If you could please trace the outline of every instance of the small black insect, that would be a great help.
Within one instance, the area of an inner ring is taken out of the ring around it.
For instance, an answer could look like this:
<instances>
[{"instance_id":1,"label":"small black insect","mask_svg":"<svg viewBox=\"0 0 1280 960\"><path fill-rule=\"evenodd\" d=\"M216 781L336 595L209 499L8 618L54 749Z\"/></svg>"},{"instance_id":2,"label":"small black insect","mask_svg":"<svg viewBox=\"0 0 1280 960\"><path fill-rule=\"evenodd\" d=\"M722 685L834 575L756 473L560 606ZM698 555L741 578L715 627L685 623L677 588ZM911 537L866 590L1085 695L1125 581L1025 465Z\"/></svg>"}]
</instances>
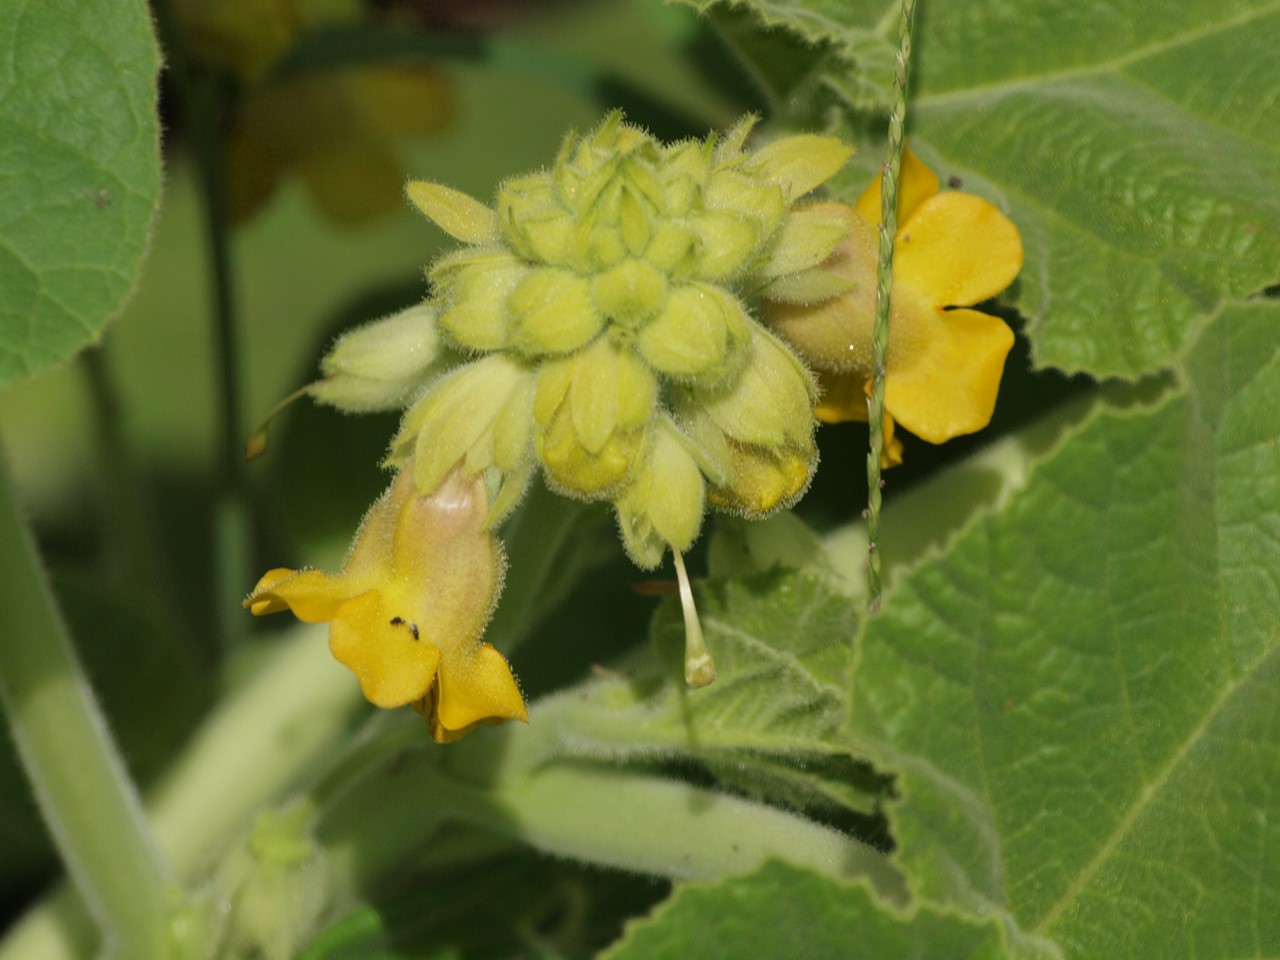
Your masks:
<instances>
[{"instance_id":1,"label":"small black insect","mask_svg":"<svg viewBox=\"0 0 1280 960\"><path fill-rule=\"evenodd\" d=\"M959 189L962 185L962 181L960 177L955 175L948 177L947 183L950 188L955 189Z\"/></svg>"},{"instance_id":2,"label":"small black insect","mask_svg":"<svg viewBox=\"0 0 1280 960\"><path fill-rule=\"evenodd\" d=\"M414 640L417 641L420 639L419 629L415 622L407 624ZM406 621L400 616L392 617L389 623L393 626L398 626L405 625Z\"/></svg>"}]
</instances>

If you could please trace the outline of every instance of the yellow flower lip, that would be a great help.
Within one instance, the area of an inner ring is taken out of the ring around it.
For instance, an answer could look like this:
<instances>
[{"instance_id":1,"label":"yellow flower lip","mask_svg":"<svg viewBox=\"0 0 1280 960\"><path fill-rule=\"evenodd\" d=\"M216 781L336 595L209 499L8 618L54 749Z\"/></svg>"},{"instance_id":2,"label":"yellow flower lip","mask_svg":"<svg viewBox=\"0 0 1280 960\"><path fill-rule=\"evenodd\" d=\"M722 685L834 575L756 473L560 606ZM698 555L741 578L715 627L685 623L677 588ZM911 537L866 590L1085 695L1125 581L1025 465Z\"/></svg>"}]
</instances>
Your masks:
<instances>
[{"instance_id":1,"label":"yellow flower lip","mask_svg":"<svg viewBox=\"0 0 1280 960\"><path fill-rule=\"evenodd\" d=\"M1001 319L967 308L999 293L1015 279L1023 264L1023 248L1017 227L994 205L979 197L955 191L939 192L939 179L907 149L904 153L900 178L885 403L890 418L928 442L939 443L983 428L990 420L1013 333ZM875 308L876 228L880 213L880 178L876 178L853 206L823 205L843 212L850 228L848 237L825 262L765 292L766 313L771 324L817 370L825 394L816 411L827 422L867 418L864 388L872 376L872 343Z\"/></svg>"},{"instance_id":2,"label":"yellow flower lip","mask_svg":"<svg viewBox=\"0 0 1280 960\"><path fill-rule=\"evenodd\" d=\"M427 718L432 736L441 743L459 738L480 722L527 721L527 708L505 657L480 638L501 588L504 560L499 544L486 527L489 505L483 480L455 468L430 495L421 495L414 489L412 461L368 512L340 573L332 575L312 570L274 569L265 574L243 604L257 616L289 609L304 622L330 622L330 648L333 655L356 675L366 699L381 709L412 705Z\"/></svg>"}]
</instances>

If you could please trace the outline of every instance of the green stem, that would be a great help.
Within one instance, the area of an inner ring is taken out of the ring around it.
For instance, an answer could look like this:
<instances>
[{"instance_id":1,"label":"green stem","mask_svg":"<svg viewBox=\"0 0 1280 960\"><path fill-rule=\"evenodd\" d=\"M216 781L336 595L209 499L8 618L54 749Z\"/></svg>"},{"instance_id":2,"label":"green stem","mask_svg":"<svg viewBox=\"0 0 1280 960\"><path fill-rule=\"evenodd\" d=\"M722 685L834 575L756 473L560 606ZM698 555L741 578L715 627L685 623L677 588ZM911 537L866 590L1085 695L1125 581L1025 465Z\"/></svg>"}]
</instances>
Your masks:
<instances>
[{"instance_id":1,"label":"green stem","mask_svg":"<svg viewBox=\"0 0 1280 960\"><path fill-rule=\"evenodd\" d=\"M199 178L212 292L213 360L219 421L214 453L216 488L214 502L215 568L215 607L218 619L218 636L225 641L244 633L238 602L251 585L251 545L248 486L243 444L247 435L242 413L234 269L231 255L228 193L221 132L227 101L226 80L198 66L187 56L172 8L172 0L155 4L156 15Z\"/></svg>"},{"instance_id":2,"label":"green stem","mask_svg":"<svg viewBox=\"0 0 1280 960\"><path fill-rule=\"evenodd\" d=\"M335 753L364 704L348 671L332 660L324 641L324 626L297 626L283 636L265 664L212 713L186 747L148 803L156 840L180 878L191 879L207 866L210 854L246 825L253 812L279 796ZM85 936L82 906L60 890L21 919L0 944L0 960L77 960L91 954L91 939Z\"/></svg>"},{"instance_id":3,"label":"green stem","mask_svg":"<svg viewBox=\"0 0 1280 960\"><path fill-rule=\"evenodd\" d=\"M166 867L157 852L133 786L126 773L64 629L28 531L19 514L5 463L0 462L0 560L6 596L0 610L0 693L21 758L50 831L75 884L117 956L145 960L166 956L170 885Z\"/></svg>"},{"instance_id":4,"label":"green stem","mask_svg":"<svg viewBox=\"0 0 1280 960\"><path fill-rule=\"evenodd\" d=\"M168 638L176 657L193 668L205 665L207 651L198 649L174 600L177 595L170 571L163 561L160 537L154 512L150 509L144 483L122 423L121 405L103 347L84 351L81 363L90 397L90 414L93 420L97 459L101 469L105 511L118 555L118 563L113 564L119 583L144 602L164 637Z\"/></svg>"},{"instance_id":5,"label":"green stem","mask_svg":"<svg viewBox=\"0 0 1280 960\"><path fill-rule=\"evenodd\" d=\"M867 462L869 500L867 513L869 610L875 613L881 602L881 562L879 552L879 526L882 497L881 461L884 450L883 430L885 382L893 274L894 245L897 229L897 189L903 147L913 19L915 0L903 0L899 26L900 43L894 80L889 128L887 155L881 178L881 219L879 227L879 255L877 273L877 305L874 336L874 364L869 414L870 446Z\"/></svg>"},{"instance_id":6,"label":"green stem","mask_svg":"<svg viewBox=\"0 0 1280 960\"><path fill-rule=\"evenodd\" d=\"M847 835L770 806L658 776L579 763L553 763L517 780L484 788L465 781L433 762L434 753L417 751L374 770L324 812L316 829L335 878L342 878L352 886L331 892L343 900L416 857L446 823L460 823L496 832L554 855L613 868L680 879L710 878L751 869L771 856L841 877L866 876L880 894L900 904L907 900L904 879L883 855Z\"/></svg>"}]
</instances>

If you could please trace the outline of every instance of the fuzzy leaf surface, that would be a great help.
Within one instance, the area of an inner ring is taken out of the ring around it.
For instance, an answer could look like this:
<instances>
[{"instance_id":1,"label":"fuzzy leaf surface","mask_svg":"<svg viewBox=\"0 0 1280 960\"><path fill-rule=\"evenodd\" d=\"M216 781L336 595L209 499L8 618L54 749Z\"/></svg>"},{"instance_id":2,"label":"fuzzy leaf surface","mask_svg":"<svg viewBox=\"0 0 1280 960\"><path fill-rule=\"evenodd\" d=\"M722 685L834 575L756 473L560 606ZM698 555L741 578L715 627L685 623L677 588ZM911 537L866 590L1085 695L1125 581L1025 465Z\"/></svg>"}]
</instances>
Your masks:
<instances>
[{"instance_id":1,"label":"fuzzy leaf surface","mask_svg":"<svg viewBox=\"0 0 1280 960\"><path fill-rule=\"evenodd\" d=\"M67 0L14 0L0 21L0 385L35 373L63 361L99 337L108 319L120 309L134 286L146 249L160 188L156 76L160 62L146 3L136 2L90 5Z\"/></svg>"},{"instance_id":2,"label":"fuzzy leaf surface","mask_svg":"<svg viewBox=\"0 0 1280 960\"><path fill-rule=\"evenodd\" d=\"M591 681L539 705L535 721L549 731L556 755L616 761L686 760L707 766L716 776L747 792L798 806L815 803L867 812L884 785L841 741L840 730L847 707L848 672L858 617L853 600L833 589L826 576L778 569L740 579L707 581L696 592L701 624L717 665L718 679L708 687L691 691L683 681L684 630L677 603L663 606L652 627L659 657L646 656L622 673L604 671Z\"/></svg>"},{"instance_id":3,"label":"fuzzy leaf surface","mask_svg":"<svg viewBox=\"0 0 1280 960\"><path fill-rule=\"evenodd\" d=\"M1007 956L995 926L928 909L902 916L880 905L861 885L845 883L772 860L753 874L706 883L684 883L648 918L630 923L622 940L602 956L602 960L684 960L695 956L707 960L738 960L743 957L800 958L807 960L855 960L897 957L946 960L996 960Z\"/></svg>"},{"instance_id":4,"label":"fuzzy leaf surface","mask_svg":"<svg viewBox=\"0 0 1280 960\"><path fill-rule=\"evenodd\" d=\"M867 623L855 671L850 730L898 779L900 799L890 806L890 825L914 891L926 901L1004 918L1026 939L1066 958L1263 957L1280 954L1280 733L1280 576L1280 455L1275 414L1280 402L1280 304L1261 301L1231 305L1215 317L1182 366L1183 386L1158 405L1095 414L1041 465L1004 510L976 522L944 552L903 577L881 616Z\"/></svg>"},{"instance_id":5,"label":"fuzzy leaf surface","mask_svg":"<svg viewBox=\"0 0 1280 960\"><path fill-rule=\"evenodd\" d=\"M1006 297L1026 315L1036 364L1100 376L1141 376L1171 363L1194 338L1204 318L1232 299L1250 296L1280 281L1280 74L1272 65L1272 39L1280 33L1280 4L1273 0L1106 3L1101 0L1036 0L1012 5L999 0L940 0L918 5L907 124L913 148L943 177L998 204L1021 229L1027 254L1023 273ZM868 34L891 52L897 48L895 5L881 9L863 2L744 0L729 7L750 10L764 29L783 25L817 47L838 42L866 51ZM832 184L836 194L854 198L884 157L883 127L868 128L865 114L848 113L843 134L863 147L847 174ZM890 75L873 71L862 79L883 86L886 104ZM762 59L752 72L768 74Z\"/></svg>"}]
</instances>

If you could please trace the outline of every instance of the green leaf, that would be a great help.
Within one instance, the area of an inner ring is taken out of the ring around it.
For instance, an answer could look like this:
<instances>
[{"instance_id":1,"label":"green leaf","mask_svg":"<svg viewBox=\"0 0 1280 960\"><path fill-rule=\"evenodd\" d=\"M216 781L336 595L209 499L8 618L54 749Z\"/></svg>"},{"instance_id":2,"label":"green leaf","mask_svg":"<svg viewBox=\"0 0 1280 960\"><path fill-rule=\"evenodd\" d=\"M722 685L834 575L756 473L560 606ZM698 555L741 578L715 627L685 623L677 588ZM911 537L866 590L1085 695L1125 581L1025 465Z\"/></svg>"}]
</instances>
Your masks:
<instances>
[{"instance_id":1,"label":"green leaf","mask_svg":"<svg viewBox=\"0 0 1280 960\"><path fill-rule=\"evenodd\" d=\"M4 78L0 113L0 386L63 361L99 336L107 320L120 309L132 289L142 263L160 192L156 75L160 63L145 2L88 5L69 0L12 3L0 22L0 73Z\"/></svg>"},{"instance_id":2,"label":"green leaf","mask_svg":"<svg viewBox=\"0 0 1280 960\"><path fill-rule=\"evenodd\" d=\"M553 755L632 762L686 760L705 766L722 781L749 793L796 806L811 804L868 812L885 785L842 742L840 730L847 707L845 689L858 617L854 601L835 590L826 576L778 569L738 580L711 580L696 590L699 617L718 670L718 679L708 687L691 691L683 681L684 628L677 603L664 605L652 628L660 657L644 656L621 672L604 671L593 680L540 704L535 720L551 739Z\"/></svg>"},{"instance_id":3,"label":"green leaf","mask_svg":"<svg viewBox=\"0 0 1280 960\"><path fill-rule=\"evenodd\" d=\"M1043 462L1001 512L975 521L947 550L905 576L861 638L850 717L853 736L898 775L901 800L889 810L900 863L924 900L1006 917L1022 934L1071 958L1275 956L1280 950L1280 860L1268 853L1279 843L1280 739L1276 692L1280 683L1280 459L1275 413L1280 407L1280 304L1263 301L1228 306L1207 328L1182 367L1185 386L1157 405L1096 413Z\"/></svg>"},{"instance_id":4,"label":"green leaf","mask_svg":"<svg viewBox=\"0 0 1280 960\"><path fill-rule=\"evenodd\" d=\"M649 918L629 924L624 939L602 955L602 960L718 960L740 960L745 957L849 960L909 957L921 959L971 960L1008 957L995 926L926 908L900 915L880 905L862 884L837 881L772 860L752 874L708 883L685 883Z\"/></svg>"},{"instance_id":5,"label":"green leaf","mask_svg":"<svg viewBox=\"0 0 1280 960\"><path fill-rule=\"evenodd\" d=\"M863 11L847 30L828 21L826 30L793 9L789 14L769 4L720 5L710 11L719 37L749 69L748 73L772 119L784 118L806 126L821 126L823 110L832 99L848 108L884 111L889 103L895 51L893 45L871 28L873 11ZM762 22L772 25L770 29L760 30ZM786 25L786 30L772 28Z\"/></svg>"},{"instance_id":6,"label":"green leaf","mask_svg":"<svg viewBox=\"0 0 1280 960\"><path fill-rule=\"evenodd\" d=\"M1194 338L1203 318L1229 300L1255 294L1280 280L1280 70L1271 69L1273 38L1280 30L1280 5L1271 0L1110 3L1040 0L1011 5L999 0L937 0L917 8L908 120L912 147L946 180L958 178L962 189L986 196L1007 212L1022 232L1027 256L1021 278L1006 296L1031 320L1027 329L1037 365L1104 376L1139 376L1171 363ZM878 8L862 2L749 0L729 5L752 10L763 26L785 25L815 45L813 58L840 36L851 50L875 49L868 35L892 55L896 4ZM882 128L869 135L866 116L850 112L842 124L845 137L864 147L845 174L829 185L837 195L855 198L884 155ZM734 44L752 63L753 74L770 75L765 38ZM886 103L891 73L886 69L857 75L859 81L880 85ZM861 108L876 98L869 94L844 101Z\"/></svg>"},{"instance_id":7,"label":"green leaf","mask_svg":"<svg viewBox=\"0 0 1280 960\"><path fill-rule=\"evenodd\" d=\"M967 189L987 195L1007 210L1024 235L1027 262L1011 300L1028 316L1036 363L1100 376L1141 374L1171 362L1194 336L1201 318L1229 298L1250 295L1277 281L1280 254L1280 72L1268 68L1273 38L1280 29L1280 7L1273 1L1102 4L1047 0L1010 7L993 1L925 4L917 31L920 43L912 110L914 144L943 177L959 176Z\"/></svg>"}]
</instances>

